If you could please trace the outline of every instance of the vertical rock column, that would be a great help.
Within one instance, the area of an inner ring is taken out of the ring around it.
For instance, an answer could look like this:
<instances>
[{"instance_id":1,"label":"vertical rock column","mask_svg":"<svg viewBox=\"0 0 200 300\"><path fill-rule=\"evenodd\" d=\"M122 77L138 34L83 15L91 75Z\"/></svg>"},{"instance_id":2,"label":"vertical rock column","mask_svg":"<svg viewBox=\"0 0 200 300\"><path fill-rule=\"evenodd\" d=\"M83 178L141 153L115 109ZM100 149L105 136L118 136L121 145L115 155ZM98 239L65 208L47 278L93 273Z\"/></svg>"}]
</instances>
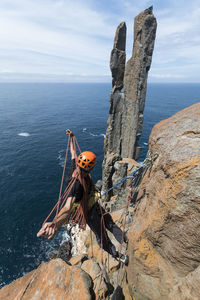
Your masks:
<instances>
[{"instance_id":1,"label":"vertical rock column","mask_svg":"<svg viewBox=\"0 0 200 300\"><path fill-rule=\"evenodd\" d=\"M125 52L126 38L126 25L123 21L117 28L115 37L114 42L113 50L111 52L110 63L110 67L112 74L112 91L110 97L110 105L109 118L108 118L106 135L104 143L104 150L103 173L103 190L107 190L112 184L112 176L114 172L113 166L116 161L120 160L121 156L121 134L122 112L123 108L124 94L120 91L123 87L123 83L125 68L126 56Z\"/></svg>"},{"instance_id":2,"label":"vertical rock column","mask_svg":"<svg viewBox=\"0 0 200 300\"><path fill-rule=\"evenodd\" d=\"M151 64L157 25L156 20L152 13L152 6L142 12L135 18L134 27L134 40L132 56L125 66L126 24L122 23L118 26L115 37L113 51L112 49L110 64L112 75L112 90L110 98L110 108L105 141L104 146L103 177L103 191L107 190L119 179L117 174L123 174L125 177L127 168L123 163L117 165L124 170L119 170L115 173L116 162L126 158L132 158L137 159L139 154L139 148L138 141L142 131L143 115L146 94L147 76ZM109 200L112 193L105 199ZM124 86L124 93L120 91Z\"/></svg>"},{"instance_id":3,"label":"vertical rock column","mask_svg":"<svg viewBox=\"0 0 200 300\"><path fill-rule=\"evenodd\" d=\"M151 64L157 25L156 20L152 12L152 6L142 12L135 18L134 27L134 42L132 56L129 60L126 65L124 79L124 92L125 98L123 110L122 127L122 150L121 155L124 157L138 159L140 147L139 148L138 141L142 132L143 114L145 103L148 72L150 68Z\"/></svg>"}]
</instances>

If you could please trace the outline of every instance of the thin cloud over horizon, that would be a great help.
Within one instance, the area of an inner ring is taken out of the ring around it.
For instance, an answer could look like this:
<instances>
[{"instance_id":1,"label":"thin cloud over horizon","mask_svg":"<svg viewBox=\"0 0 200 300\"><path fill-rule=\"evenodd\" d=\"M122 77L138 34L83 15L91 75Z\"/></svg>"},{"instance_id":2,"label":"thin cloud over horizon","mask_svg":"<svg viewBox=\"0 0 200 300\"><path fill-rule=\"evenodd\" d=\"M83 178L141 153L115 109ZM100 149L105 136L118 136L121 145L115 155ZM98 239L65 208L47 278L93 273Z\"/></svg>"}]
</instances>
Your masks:
<instances>
[{"instance_id":1,"label":"thin cloud over horizon","mask_svg":"<svg viewBox=\"0 0 200 300\"><path fill-rule=\"evenodd\" d=\"M153 11L158 23L156 40L151 69L149 73L149 82L199 82L200 58L200 36L199 32L200 22L200 0L183 1L168 0L164 2L157 0L149 1L143 0L133 5L132 1L113 0L107 1L87 0L83 2L79 0L72 1L66 0L11 0L1 0L0 9L0 81L6 82L13 81L47 81L76 82L80 81L85 82L110 82L111 78L109 66L110 52L112 48L116 28L120 22L125 21L127 25L127 59L131 56L133 40L133 20L141 11L153 5Z\"/></svg>"}]
</instances>

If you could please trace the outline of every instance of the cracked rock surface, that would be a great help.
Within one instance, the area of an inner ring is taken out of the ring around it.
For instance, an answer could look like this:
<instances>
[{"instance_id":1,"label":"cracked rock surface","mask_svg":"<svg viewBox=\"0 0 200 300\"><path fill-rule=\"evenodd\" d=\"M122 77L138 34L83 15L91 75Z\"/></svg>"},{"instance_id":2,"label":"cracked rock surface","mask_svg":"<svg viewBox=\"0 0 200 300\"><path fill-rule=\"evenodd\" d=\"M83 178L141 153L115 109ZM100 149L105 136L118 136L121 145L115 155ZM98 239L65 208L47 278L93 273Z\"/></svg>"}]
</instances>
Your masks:
<instances>
[{"instance_id":1,"label":"cracked rock surface","mask_svg":"<svg viewBox=\"0 0 200 300\"><path fill-rule=\"evenodd\" d=\"M154 162L152 168L148 170L141 184L140 190L133 215L133 223L129 233L129 247L130 263L128 269L128 280L136 299L164 299L200 299L200 279L199 275L200 261L200 184L200 102L179 112L168 119L162 121L155 125L151 133L149 142L150 148Z\"/></svg>"}]
</instances>

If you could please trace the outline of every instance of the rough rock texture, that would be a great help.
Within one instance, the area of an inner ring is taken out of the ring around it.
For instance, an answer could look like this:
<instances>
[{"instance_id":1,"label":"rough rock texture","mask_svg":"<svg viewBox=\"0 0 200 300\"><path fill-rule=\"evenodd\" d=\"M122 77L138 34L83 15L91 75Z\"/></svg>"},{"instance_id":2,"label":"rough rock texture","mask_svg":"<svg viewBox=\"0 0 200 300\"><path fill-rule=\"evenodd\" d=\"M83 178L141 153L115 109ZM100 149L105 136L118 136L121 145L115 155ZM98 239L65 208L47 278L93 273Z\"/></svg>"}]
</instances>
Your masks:
<instances>
[{"instance_id":1,"label":"rough rock texture","mask_svg":"<svg viewBox=\"0 0 200 300\"><path fill-rule=\"evenodd\" d=\"M125 56L126 28L125 23L121 23L118 27L116 32L113 49L111 53L110 68L111 66L113 88L110 97L110 108L106 134L104 145L103 177L103 190L105 191L113 185L114 164L119 160L126 158L138 158L139 152L138 140L142 131L143 113L145 101L146 91L147 76L150 68L154 45L157 23L156 25L156 20L152 13L152 7L145 10L135 18L133 51L132 56L125 66ZM110 193L106 200L108 201L112 193ZM120 91L124 86L124 92Z\"/></svg>"},{"instance_id":2,"label":"rough rock texture","mask_svg":"<svg viewBox=\"0 0 200 300\"><path fill-rule=\"evenodd\" d=\"M137 142L142 132L143 114L145 103L147 79L148 74L151 64L157 25L156 20L152 13L152 6L141 13L135 18L134 29L134 43L132 56L126 64L124 80L124 86L125 102L122 123L123 123L122 130L122 148L121 153L122 157L129 157L137 159L138 155Z\"/></svg>"},{"instance_id":3,"label":"rough rock texture","mask_svg":"<svg viewBox=\"0 0 200 300\"><path fill-rule=\"evenodd\" d=\"M200 262L200 229L199 231L200 210L200 102L176 114L170 118L159 123L153 128L149 141L150 149L154 161L152 168L148 170L142 182L133 217L133 223L128 235L129 239L128 253L130 257L130 263L127 270L129 286L135 299L200 299L200 278L199 274Z\"/></svg>"},{"instance_id":4,"label":"rough rock texture","mask_svg":"<svg viewBox=\"0 0 200 300\"><path fill-rule=\"evenodd\" d=\"M67 241L63 243L60 247L58 253L58 258L60 258L66 262L68 262L70 260L71 256L71 252L72 246L70 241Z\"/></svg>"},{"instance_id":5,"label":"rough rock texture","mask_svg":"<svg viewBox=\"0 0 200 300\"><path fill-rule=\"evenodd\" d=\"M200 298L200 265L199 267L185 277L180 279L178 283L178 284L175 285L169 295L169 299L184 300L184 299L193 300L199 300Z\"/></svg>"},{"instance_id":6,"label":"rough rock texture","mask_svg":"<svg viewBox=\"0 0 200 300\"><path fill-rule=\"evenodd\" d=\"M123 81L125 69L126 56L125 52L126 38L126 27L125 23L121 23L117 28L115 37L113 49L111 53L110 62L110 66L112 74L112 84L113 88L112 92L110 96L110 106L109 117L107 125L106 137L104 143L104 151L103 174L103 189L105 190L109 188L112 184L112 176L114 172L113 166L116 161L120 159L121 147L121 126L124 94L120 91L123 87Z\"/></svg>"},{"instance_id":7,"label":"rough rock texture","mask_svg":"<svg viewBox=\"0 0 200 300\"><path fill-rule=\"evenodd\" d=\"M10 284L2 288L0 292L0 299L5 300L17 300L21 299L26 300L57 299L55 300L64 299L72 299L89 300L93 299L92 294L92 282L88 274L84 272L84 271L77 267L72 267L68 266L65 262L60 259L55 259L57 260L52 260L48 263L43 263L35 270L18 279Z\"/></svg>"},{"instance_id":8,"label":"rough rock texture","mask_svg":"<svg viewBox=\"0 0 200 300\"><path fill-rule=\"evenodd\" d=\"M115 36L113 49L111 53L110 62L110 67L112 74L112 86L116 89L117 89L121 90L123 87L123 83L125 67L126 56L125 52L126 42L126 25L123 21L118 27L116 31L116 35Z\"/></svg>"},{"instance_id":9,"label":"rough rock texture","mask_svg":"<svg viewBox=\"0 0 200 300\"><path fill-rule=\"evenodd\" d=\"M119 283L125 300L139 300L195 300L200 299L200 233L199 228L200 210L200 102L157 124L153 129L150 138L150 149L152 153L153 164L143 178L135 207L128 207L128 213L126 227L122 227L125 214L123 209L112 213L113 220L126 232L129 228L128 235L128 247L129 263L128 267L120 266L119 262L100 249L93 234L91 242L89 230L76 232L76 242L81 246L85 253L70 260L71 267L60 259L52 260L48 263L44 263L37 269L20 278L9 285L2 288L0 292L0 299L32 300L30 299L104 299L104 292L106 300L114 299L114 292ZM110 232L109 237L121 253L126 253L125 245L121 248ZM127 163L129 168L133 161L129 159L118 163Z\"/></svg>"}]
</instances>

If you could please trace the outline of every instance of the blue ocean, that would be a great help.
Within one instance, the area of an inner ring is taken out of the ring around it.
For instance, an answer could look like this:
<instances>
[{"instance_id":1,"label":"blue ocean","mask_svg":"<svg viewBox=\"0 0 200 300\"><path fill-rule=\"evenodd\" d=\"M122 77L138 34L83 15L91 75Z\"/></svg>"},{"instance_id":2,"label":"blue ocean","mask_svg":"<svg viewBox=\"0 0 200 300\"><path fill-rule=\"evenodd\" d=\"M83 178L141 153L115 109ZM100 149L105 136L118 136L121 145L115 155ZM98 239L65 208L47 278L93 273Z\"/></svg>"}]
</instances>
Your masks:
<instances>
[{"instance_id":1,"label":"blue ocean","mask_svg":"<svg viewBox=\"0 0 200 300\"><path fill-rule=\"evenodd\" d=\"M103 156L103 147L109 109L109 97L111 89L111 84L27 83L1 83L0 106L0 207L1 214L0 221L0 287L12 281L37 267L41 262L49 259L49 253L59 245L60 241L68 237L62 229L52 241L47 241L42 238L37 238L36 234L45 218L57 201L58 197L67 142L66 129L71 129L75 134L82 150L90 150L97 154L98 163L92 175L94 182L101 178L101 167ZM140 157L140 161L144 160L148 147L148 140L152 127L161 120L169 117L178 111L200 101L200 84L149 84L148 87L144 117L143 132L140 143L143 148Z\"/></svg>"}]
</instances>

